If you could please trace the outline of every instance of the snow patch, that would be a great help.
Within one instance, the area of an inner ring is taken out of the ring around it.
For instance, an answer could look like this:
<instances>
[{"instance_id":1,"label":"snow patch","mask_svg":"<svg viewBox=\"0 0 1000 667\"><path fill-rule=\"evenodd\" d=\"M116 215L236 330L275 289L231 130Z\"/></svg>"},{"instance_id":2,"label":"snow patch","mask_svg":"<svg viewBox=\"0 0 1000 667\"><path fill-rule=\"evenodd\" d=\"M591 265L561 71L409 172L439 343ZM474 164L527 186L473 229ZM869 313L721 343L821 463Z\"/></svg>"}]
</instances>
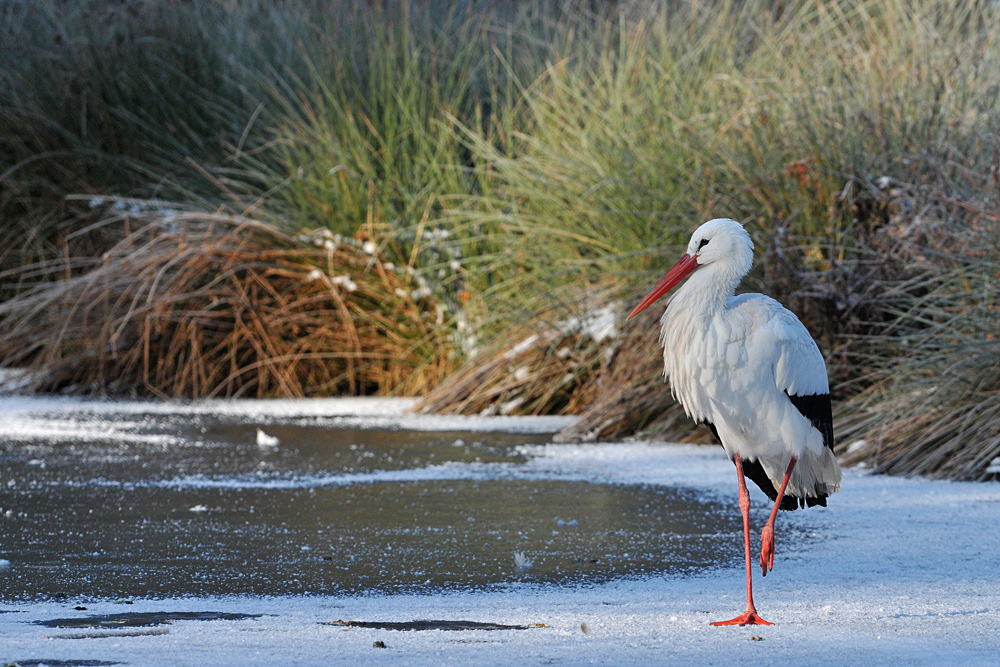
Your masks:
<instances>
[{"instance_id":1,"label":"snow patch","mask_svg":"<svg viewBox=\"0 0 1000 667\"><path fill-rule=\"evenodd\" d=\"M258 447L265 448L275 447L279 445L281 441L276 437L268 434L258 427L256 430L256 443Z\"/></svg>"},{"instance_id":2,"label":"snow patch","mask_svg":"<svg viewBox=\"0 0 1000 667\"><path fill-rule=\"evenodd\" d=\"M502 359L511 359L532 348L538 341L540 337L538 334L533 334L520 342L503 354Z\"/></svg>"},{"instance_id":3,"label":"snow patch","mask_svg":"<svg viewBox=\"0 0 1000 667\"><path fill-rule=\"evenodd\" d=\"M138 415L209 416L260 422L279 422L286 419L312 419L315 425L337 428L373 429L396 429L420 431L456 431L530 433L554 433L571 425L577 418L566 416L466 416L410 414L419 399L407 398L256 399L225 400L219 399L189 402L173 401L141 401L87 400L65 397L0 396L0 432L15 440L41 439L50 440L116 440L165 446L184 443L181 438L168 434L134 433L145 425L141 422L121 419Z\"/></svg>"},{"instance_id":4,"label":"snow patch","mask_svg":"<svg viewBox=\"0 0 1000 667\"><path fill-rule=\"evenodd\" d=\"M231 477L214 477L203 475L184 476L162 481L129 483L129 487L145 486L180 489L302 489L363 484L466 480L481 481L510 478L515 475L514 464L493 464L448 462L443 464L414 469L386 470L362 473L278 475L268 476L263 474ZM120 482L95 482L116 487Z\"/></svg>"},{"instance_id":5,"label":"snow patch","mask_svg":"<svg viewBox=\"0 0 1000 667\"><path fill-rule=\"evenodd\" d=\"M634 485L645 484L653 485L715 488L736 481L729 462L721 448L646 442L575 445L560 444L517 447L518 451L529 460L524 463L508 463L451 462L419 468L338 474L330 473L269 476L261 473L236 477L186 476L168 480L129 484L133 486L148 486L183 489L225 488L230 489L293 489L368 484L466 480L485 481L506 479L584 481L606 484ZM576 520L557 520L558 525L576 525ZM94 482L117 486L120 482Z\"/></svg>"},{"instance_id":6,"label":"snow patch","mask_svg":"<svg viewBox=\"0 0 1000 667\"><path fill-rule=\"evenodd\" d=\"M34 396L0 397L0 414L97 414L209 415L250 418L291 418L321 416L374 416L385 417L402 415L415 406L418 398L375 398L371 397L306 399L214 399L194 401L145 401L97 400L66 397Z\"/></svg>"},{"instance_id":7,"label":"snow patch","mask_svg":"<svg viewBox=\"0 0 1000 667\"><path fill-rule=\"evenodd\" d=\"M617 338L619 334L617 325L619 304L615 303L591 311L580 317L573 317L559 324L560 330L565 333L574 333L579 332L592 338L595 342L599 343L609 338Z\"/></svg>"},{"instance_id":8,"label":"snow patch","mask_svg":"<svg viewBox=\"0 0 1000 667\"><path fill-rule=\"evenodd\" d=\"M863 439L858 439L850 443L847 448L847 453L850 454L858 451L866 447L868 443Z\"/></svg>"}]
</instances>

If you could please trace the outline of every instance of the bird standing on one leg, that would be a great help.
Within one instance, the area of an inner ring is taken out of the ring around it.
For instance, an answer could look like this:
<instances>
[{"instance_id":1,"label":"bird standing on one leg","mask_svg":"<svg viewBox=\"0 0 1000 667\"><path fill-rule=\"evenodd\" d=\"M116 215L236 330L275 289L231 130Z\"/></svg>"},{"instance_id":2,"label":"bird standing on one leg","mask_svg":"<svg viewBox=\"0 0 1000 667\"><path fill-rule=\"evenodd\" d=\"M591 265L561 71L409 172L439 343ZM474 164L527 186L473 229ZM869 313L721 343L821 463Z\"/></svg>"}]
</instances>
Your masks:
<instances>
[{"instance_id":1,"label":"bird standing on one leg","mask_svg":"<svg viewBox=\"0 0 1000 667\"><path fill-rule=\"evenodd\" d=\"M826 504L827 496L839 490L842 474L833 452L832 412L825 363L819 349L801 322L778 302L761 294L734 295L736 288L753 264L753 242L739 223L729 219L713 219L700 226L691 237L686 253L629 314L630 320L689 275L690 279L671 297L660 323L666 375L673 395L693 419L708 426L737 468L746 557L747 607L741 616L712 625L770 624L758 615L753 602L749 524L749 498L744 477L746 475L776 503L762 532L760 563L765 576L774 564L774 523L778 510Z\"/></svg>"}]
</instances>

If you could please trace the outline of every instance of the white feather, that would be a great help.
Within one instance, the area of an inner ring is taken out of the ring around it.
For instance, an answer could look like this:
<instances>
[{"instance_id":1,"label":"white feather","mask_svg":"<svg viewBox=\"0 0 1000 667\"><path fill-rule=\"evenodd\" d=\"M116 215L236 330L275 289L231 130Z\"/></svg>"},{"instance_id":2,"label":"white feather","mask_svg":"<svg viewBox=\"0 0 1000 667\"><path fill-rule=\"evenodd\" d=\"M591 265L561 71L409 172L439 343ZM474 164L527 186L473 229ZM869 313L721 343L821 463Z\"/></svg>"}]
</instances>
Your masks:
<instances>
[{"instance_id":1,"label":"white feather","mask_svg":"<svg viewBox=\"0 0 1000 667\"><path fill-rule=\"evenodd\" d=\"M733 295L736 287L752 265L753 247L748 234L736 221L720 219L707 222L694 232L687 253L698 258L699 267L671 298L661 321L661 338L664 348L665 373L673 394L694 420L713 422L731 459L737 452L743 460L759 460L776 489L792 456L798 459L786 492L797 497L838 491L842 473L830 449L824 446L822 435L789 399L788 394L803 396L829 393L825 362L813 339L795 315L771 298L757 294Z\"/></svg>"}]
</instances>

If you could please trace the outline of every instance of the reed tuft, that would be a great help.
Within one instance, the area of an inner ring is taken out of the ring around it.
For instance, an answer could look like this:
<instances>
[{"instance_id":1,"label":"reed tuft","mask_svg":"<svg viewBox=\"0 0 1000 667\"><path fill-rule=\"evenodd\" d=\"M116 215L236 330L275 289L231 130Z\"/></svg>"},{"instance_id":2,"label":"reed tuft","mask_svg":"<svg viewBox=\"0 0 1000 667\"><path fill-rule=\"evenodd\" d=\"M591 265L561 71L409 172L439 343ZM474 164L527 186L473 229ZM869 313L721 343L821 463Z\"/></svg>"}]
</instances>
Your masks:
<instances>
[{"instance_id":1,"label":"reed tuft","mask_svg":"<svg viewBox=\"0 0 1000 667\"><path fill-rule=\"evenodd\" d=\"M136 394L175 398L228 397L301 397L337 394L415 394L429 390L453 369L447 336L442 336L441 315L433 298L418 293L417 280L382 261L372 245L323 233L297 239L251 219L193 212L163 210L104 221L134 229L103 255L91 259L92 267L81 275L53 281L46 275L32 275L38 284L0 305L0 358L5 366L27 368L32 390L72 393ZM50 274L67 268L51 262L39 271Z\"/></svg>"}]
</instances>

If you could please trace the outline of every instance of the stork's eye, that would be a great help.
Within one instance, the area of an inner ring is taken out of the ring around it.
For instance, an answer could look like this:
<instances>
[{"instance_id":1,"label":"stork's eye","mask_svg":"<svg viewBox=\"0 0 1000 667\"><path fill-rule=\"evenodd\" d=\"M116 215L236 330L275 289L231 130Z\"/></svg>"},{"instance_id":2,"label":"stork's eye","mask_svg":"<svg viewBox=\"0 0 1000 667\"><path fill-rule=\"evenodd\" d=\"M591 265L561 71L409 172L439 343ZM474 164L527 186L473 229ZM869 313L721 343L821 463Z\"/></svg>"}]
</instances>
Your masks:
<instances>
[{"instance_id":1,"label":"stork's eye","mask_svg":"<svg viewBox=\"0 0 1000 667\"><path fill-rule=\"evenodd\" d=\"M702 239L698 247L699 251L709 243L709 239Z\"/></svg>"}]
</instances>

